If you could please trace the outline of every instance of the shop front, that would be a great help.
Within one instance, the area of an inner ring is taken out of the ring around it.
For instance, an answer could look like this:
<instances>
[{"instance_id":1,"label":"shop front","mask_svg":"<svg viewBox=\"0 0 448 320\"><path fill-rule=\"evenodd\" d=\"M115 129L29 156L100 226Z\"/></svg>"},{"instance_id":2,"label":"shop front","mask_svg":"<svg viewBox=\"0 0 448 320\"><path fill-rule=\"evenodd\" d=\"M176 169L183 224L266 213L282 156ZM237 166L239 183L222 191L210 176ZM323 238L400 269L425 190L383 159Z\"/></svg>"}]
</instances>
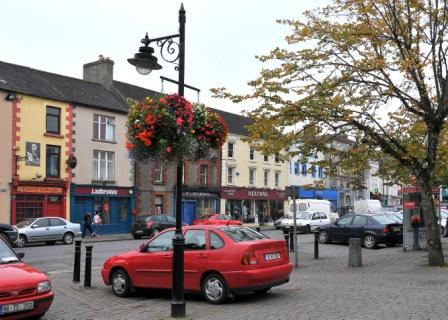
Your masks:
<instances>
[{"instance_id":1,"label":"shop front","mask_svg":"<svg viewBox=\"0 0 448 320\"><path fill-rule=\"evenodd\" d=\"M197 219L206 214L219 213L219 199L220 192L215 190L211 190L195 189L184 188L183 193L183 208L182 212L183 216L182 218L184 222L188 224L192 224L193 220Z\"/></svg>"},{"instance_id":2,"label":"shop front","mask_svg":"<svg viewBox=\"0 0 448 320\"><path fill-rule=\"evenodd\" d=\"M66 207L67 201L67 190L65 182L57 180L59 181L38 182L30 181L19 181L13 183L11 205L11 220L13 225L23 220L30 218L35 218L53 216L65 218L67 217Z\"/></svg>"},{"instance_id":3,"label":"shop front","mask_svg":"<svg viewBox=\"0 0 448 320\"><path fill-rule=\"evenodd\" d=\"M306 189L303 187L299 187L299 193L298 195L300 199L318 199L327 200L331 202L332 210L335 211L338 207L338 194L339 194L338 190L332 189Z\"/></svg>"},{"instance_id":4,"label":"shop front","mask_svg":"<svg viewBox=\"0 0 448 320\"><path fill-rule=\"evenodd\" d=\"M284 190L247 188L229 187L223 187L221 190L221 197L224 202L225 213L229 215L234 219L239 220L245 223L264 223L271 222L284 215L285 202L288 198Z\"/></svg>"},{"instance_id":5,"label":"shop front","mask_svg":"<svg viewBox=\"0 0 448 320\"><path fill-rule=\"evenodd\" d=\"M102 222L100 233L106 234L117 233L125 233L130 232L132 221L132 210L134 207L134 190L129 187L115 187L92 185L72 185L71 194L71 221L82 224L85 213L89 213L93 216L96 212L99 212Z\"/></svg>"}]
</instances>

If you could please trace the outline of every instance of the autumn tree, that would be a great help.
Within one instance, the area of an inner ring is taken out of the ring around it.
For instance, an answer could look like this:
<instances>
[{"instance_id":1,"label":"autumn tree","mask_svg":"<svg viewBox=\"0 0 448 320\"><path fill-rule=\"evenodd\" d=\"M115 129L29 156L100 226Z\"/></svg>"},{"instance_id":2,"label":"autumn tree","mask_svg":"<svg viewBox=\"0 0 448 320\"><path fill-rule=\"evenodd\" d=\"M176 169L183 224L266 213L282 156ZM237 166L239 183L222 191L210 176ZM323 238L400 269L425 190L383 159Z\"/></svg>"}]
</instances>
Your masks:
<instances>
[{"instance_id":1,"label":"autumn tree","mask_svg":"<svg viewBox=\"0 0 448 320\"><path fill-rule=\"evenodd\" d=\"M303 20L282 20L278 22L291 27L292 31L286 38L288 49L276 48L268 54L257 58L267 65L258 78L248 83L253 89L247 94L231 94L224 88L214 89L216 96L230 99L235 102L256 101L257 107L248 113L255 121L250 130L250 141L266 152L275 152L281 149L288 149L299 141L304 150L316 152L324 150L332 136L342 134L352 138L372 152L381 152L406 171L415 175L421 188L422 203L427 238L429 266L439 266L444 264L444 260L437 220L432 199L432 187L437 185L437 172L443 176L440 160L448 157L443 147L445 137L444 133L448 111L448 62L446 57L448 46L445 39L448 35L448 1L434 0L333 0L328 6L305 12ZM313 127L316 134L311 138L304 139L303 127ZM360 161L359 157L354 157L354 161Z\"/></svg>"}]
</instances>

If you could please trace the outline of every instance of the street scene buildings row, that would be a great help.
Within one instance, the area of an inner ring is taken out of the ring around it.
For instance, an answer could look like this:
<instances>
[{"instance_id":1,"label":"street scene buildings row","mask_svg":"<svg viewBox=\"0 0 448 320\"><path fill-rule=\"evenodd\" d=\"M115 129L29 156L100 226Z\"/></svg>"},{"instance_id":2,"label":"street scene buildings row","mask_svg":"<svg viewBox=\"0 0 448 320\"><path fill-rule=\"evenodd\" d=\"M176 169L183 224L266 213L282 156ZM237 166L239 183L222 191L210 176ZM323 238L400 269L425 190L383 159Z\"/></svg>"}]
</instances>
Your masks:
<instances>
[{"instance_id":1,"label":"street scene buildings row","mask_svg":"<svg viewBox=\"0 0 448 320\"><path fill-rule=\"evenodd\" d=\"M99 211L103 219L103 233L128 232L136 214L174 213L175 193L175 167L163 162L135 163L129 156L125 146L125 128L128 98L139 100L147 96L157 97L161 93L113 80L113 60L100 56L99 60L84 65L82 80L0 61L0 222L15 223L24 219L45 216L58 216L80 223L85 213ZM342 171L336 176L326 176L323 169L310 163L300 163L296 157L285 163L276 155L263 155L241 139L247 135L246 126L251 123L249 118L219 110L214 110L222 115L229 128L229 137L222 150L215 150L208 159L196 162L185 162L183 184L183 219L187 224L203 214L221 212L247 223L269 222L285 214L288 197L285 191L287 186L303 186L322 181L325 189L299 188L298 197L329 199L334 209L344 214L356 199L380 195L386 205L398 204L398 187L383 184L375 175L376 169L374 162L365 176L365 189L356 190ZM339 137L338 143L349 145L351 140Z\"/></svg>"}]
</instances>

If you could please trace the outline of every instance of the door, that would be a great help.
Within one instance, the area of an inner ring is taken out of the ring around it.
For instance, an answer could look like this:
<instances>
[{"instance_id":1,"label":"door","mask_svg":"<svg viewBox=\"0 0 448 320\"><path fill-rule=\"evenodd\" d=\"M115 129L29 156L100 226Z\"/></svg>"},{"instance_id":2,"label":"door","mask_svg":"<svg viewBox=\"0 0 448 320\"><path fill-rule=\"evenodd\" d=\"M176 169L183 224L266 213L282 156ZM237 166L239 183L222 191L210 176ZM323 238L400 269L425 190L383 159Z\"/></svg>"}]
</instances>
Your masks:
<instances>
[{"instance_id":1,"label":"door","mask_svg":"<svg viewBox=\"0 0 448 320\"><path fill-rule=\"evenodd\" d=\"M368 222L366 216L358 215L356 215L353 220L351 224L347 227L349 230L349 234L347 239L350 238L361 238L364 236L365 232L365 228Z\"/></svg>"},{"instance_id":2,"label":"door","mask_svg":"<svg viewBox=\"0 0 448 320\"><path fill-rule=\"evenodd\" d=\"M193 230L187 230L185 234L184 268L184 286L186 290L196 290L200 289L200 279L202 274L206 271L208 258L208 251L206 245L206 234L205 230L199 229L195 229Z\"/></svg>"},{"instance_id":3,"label":"door","mask_svg":"<svg viewBox=\"0 0 448 320\"><path fill-rule=\"evenodd\" d=\"M320 213L318 212L316 212L312 214L310 221L311 230L314 230L320 226L320 220L321 222Z\"/></svg>"},{"instance_id":4,"label":"door","mask_svg":"<svg viewBox=\"0 0 448 320\"><path fill-rule=\"evenodd\" d=\"M172 278L172 239L174 235L174 231L161 233L148 243L144 252L140 252L131 258L130 259L130 267L131 277L134 285L139 287L156 288L171 288Z\"/></svg>"},{"instance_id":5,"label":"door","mask_svg":"<svg viewBox=\"0 0 448 320\"><path fill-rule=\"evenodd\" d=\"M52 240L62 240L63 234L67 231L67 227L66 223L62 220L57 218L50 218L50 235Z\"/></svg>"},{"instance_id":6,"label":"door","mask_svg":"<svg viewBox=\"0 0 448 320\"><path fill-rule=\"evenodd\" d=\"M52 217L63 217L64 209L63 211L62 200L62 196L58 195L51 195L47 197L47 212L44 212L45 216Z\"/></svg>"},{"instance_id":7,"label":"door","mask_svg":"<svg viewBox=\"0 0 448 320\"><path fill-rule=\"evenodd\" d=\"M319 225L321 226L323 225L330 224L331 222L329 215L323 212L320 212L320 221Z\"/></svg>"},{"instance_id":8,"label":"door","mask_svg":"<svg viewBox=\"0 0 448 320\"><path fill-rule=\"evenodd\" d=\"M348 231L349 233L348 225L351 223L353 216L343 216L345 217L340 218L337 223L336 222L332 228L331 227L332 233L332 237L331 235L332 240L339 241L346 241L347 238L348 240Z\"/></svg>"},{"instance_id":9,"label":"door","mask_svg":"<svg viewBox=\"0 0 448 320\"><path fill-rule=\"evenodd\" d=\"M196 205L194 201L184 201L183 204L182 217L182 221L187 224L190 225L194 222L193 221L195 218Z\"/></svg>"},{"instance_id":10,"label":"door","mask_svg":"<svg viewBox=\"0 0 448 320\"><path fill-rule=\"evenodd\" d=\"M46 241L51 239L51 234L50 229L49 218L41 218L35 221L34 221L32 225L31 224L27 231L25 236L27 236L29 241L37 242L38 241Z\"/></svg>"}]
</instances>

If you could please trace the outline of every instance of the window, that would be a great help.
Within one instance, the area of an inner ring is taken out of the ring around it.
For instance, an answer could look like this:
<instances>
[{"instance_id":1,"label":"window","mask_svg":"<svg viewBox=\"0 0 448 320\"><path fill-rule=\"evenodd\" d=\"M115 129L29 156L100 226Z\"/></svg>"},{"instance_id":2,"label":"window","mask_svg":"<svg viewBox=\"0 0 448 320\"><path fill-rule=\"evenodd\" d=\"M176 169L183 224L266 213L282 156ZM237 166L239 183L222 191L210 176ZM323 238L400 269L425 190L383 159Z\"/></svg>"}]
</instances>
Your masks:
<instances>
[{"instance_id":1,"label":"window","mask_svg":"<svg viewBox=\"0 0 448 320\"><path fill-rule=\"evenodd\" d=\"M275 163L279 163L280 162L280 158L278 153L276 153L275 156Z\"/></svg>"},{"instance_id":2,"label":"window","mask_svg":"<svg viewBox=\"0 0 448 320\"><path fill-rule=\"evenodd\" d=\"M250 160L254 160L255 158L255 151L254 147L250 146L250 154L249 156Z\"/></svg>"},{"instance_id":3,"label":"window","mask_svg":"<svg viewBox=\"0 0 448 320\"><path fill-rule=\"evenodd\" d=\"M316 167L314 164L312 167L312 177L315 178L316 178L316 174L317 172Z\"/></svg>"},{"instance_id":4,"label":"window","mask_svg":"<svg viewBox=\"0 0 448 320\"><path fill-rule=\"evenodd\" d=\"M264 172L264 186L267 187L269 186L269 172L270 171L266 170Z\"/></svg>"},{"instance_id":5,"label":"window","mask_svg":"<svg viewBox=\"0 0 448 320\"><path fill-rule=\"evenodd\" d=\"M155 196L155 214L162 214L163 212L163 196Z\"/></svg>"},{"instance_id":6,"label":"window","mask_svg":"<svg viewBox=\"0 0 448 320\"><path fill-rule=\"evenodd\" d=\"M154 183L162 183L163 181L163 162L161 161L157 161L155 162L154 179Z\"/></svg>"},{"instance_id":7,"label":"window","mask_svg":"<svg viewBox=\"0 0 448 320\"><path fill-rule=\"evenodd\" d=\"M172 239L174 235L174 231L169 231L164 233L163 233L158 236L148 243L146 250L146 251L150 252L154 252L167 251L172 250Z\"/></svg>"},{"instance_id":8,"label":"window","mask_svg":"<svg viewBox=\"0 0 448 320\"><path fill-rule=\"evenodd\" d=\"M113 117L106 116L102 115L94 114L93 131L93 138L99 140L109 141L111 142L115 141L115 118Z\"/></svg>"},{"instance_id":9,"label":"window","mask_svg":"<svg viewBox=\"0 0 448 320\"><path fill-rule=\"evenodd\" d=\"M201 165L200 168L200 186L205 187L207 186L208 167L207 165L206 165Z\"/></svg>"},{"instance_id":10,"label":"window","mask_svg":"<svg viewBox=\"0 0 448 320\"><path fill-rule=\"evenodd\" d=\"M114 152L110 152L104 151L94 150L93 171L93 180L114 180Z\"/></svg>"},{"instance_id":11,"label":"window","mask_svg":"<svg viewBox=\"0 0 448 320\"><path fill-rule=\"evenodd\" d=\"M299 175L300 173L300 163L296 162L294 164L294 173L295 175Z\"/></svg>"},{"instance_id":12,"label":"window","mask_svg":"<svg viewBox=\"0 0 448 320\"><path fill-rule=\"evenodd\" d=\"M185 250L205 250L206 248L206 240L205 231L203 230L188 230L185 234Z\"/></svg>"},{"instance_id":13,"label":"window","mask_svg":"<svg viewBox=\"0 0 448 320\"><path fill-rule=\"evenodd\" d=\"M252 168L250 168L249 171L249 185L255 185L255 177L256 169Z\"/></svg>"},{"instance_id":14,"label":"window","mask_svg":"<svg viewBox=\"0 0 448 320\"><path fill-rule=\"evenodd\" d=\"M268 237L250 228L246 227L221 227L220 230L235 242L241 242L248 241L261 240L268 239Z\"/></svg>"},{"instance_id":15,"label":"window","mask_svg":"<svg viewBox=\"0 0 448 320\"><path fill-rule=\"evenodd\" d=\"M234 158L234 144L233 142L229 142L228 145L228 157L230 158Z\"/></svg>"},{"instance_id":16,"label":"window","mask_svg":"<svg viewBox=\"0 0 448 320\"><path fill-rule=\"evenodd\" d=\"M49 177L55 178L59 178L60 174L60 146L47 145L46 148L46 176Z\"/></svg>"},{"instance_id":17,"label":"window","mask_svg":"<svg viewBox=\"0 0 448 320\"><path fill-rule=\"evenodd\" d=\"M46 111L46 132L56 134L60 134L60 110L59 108L47 106Z\"/></svg>"},{"instance_id":18,"label":"window","mask_svg":"<svg viewBox=\"0 0 448 320\"><path fill-rule=\"evenodd\" d=\"M210 231L209 235L210 247L211 250L218 249L224 247L224 241L220 238L222 237L218 236L215 232Z\"/></svg>"},{"instance_id":19,"label":"window","mask_svg":"<svg viewBox=\"0 0 448 320\"><path fill-rule=\"evenodd\" d=\"M321 212L320 214L320 218L323 219L327 219L327 215L325 213Z\"/></svg>"},{"instance_id":20,"label":"window","mask_svg":"<svg viewBox=\"0 0 448 320\"><path fill-rule=\"evenodd\" d=\"M58 218L50 218L50 223L52 227L60 226L64 226L67 224L64 221Z\"/></svg>"},{"instance_id":21,"label":"window","mask_svg":"<svg viewBox=\"0 0 448 320\"><path fill-rule=\"evenodd\" d=\"M324 174L323 169L324 168L320 167L318 169L318 176L320 179L324 178Z\"/></svg>"},{"instance_id":22,"label":"window","mask_svg":"<svg viewBox=\"0 0 448 320\"><path fill-rule=\"evenodd\" d=\"M339 225L349 225L353 217L354 216L346 216L341 218L340 218L337 223Z\"/></svg>"},{"instance_id":23,"label":"window","mask_svg":"<svg viewBox=\"0 0 448 320\"><path fill-rule=\"evenodd\" d=\"M367 223L367 217L365 216L355 216L355 217L352 224L355 225L366 225Z\"/></svg>"},{"instance_id":24,"label":"window","mask_svg":"<svg viewBox=\"0 0 448 320\"><path fill-rule=\"evenodd\" d=\"M264 162L268 162L269 160L269 156L268 155L264 155Z\"/></svg>"},{"instance_id":25,"label":"window","mask_svg":"<svg viewBox=\"0 0 448 320\"><path fill-rule=\"evenodd\" d=\"M275 187L279 187L280 173L281 172L275 172Z\"/></svg>"},{"instance_id":26,"label":"window","mask_svg":"<svg viewBox=\"0 0 448 320\"><path fill-rule=\"evenodd\" d=\"M39 228L44 227L49 227L50 225L49 223L49 219L43 218L45 219L40 219L33 223L33 226L35 226Z\"/></svg>"},{"instance_id":27,"label":"window","mask_svg":"<svg viewBox=\"0 0 448 320\"><path fill-rule=\"evenodd\" d=\"M234 178L235 172L235 168L233 167L228 167L227 172L227 180L228 184L233 184L235 183Z\"/></svg>"},{"instance_id":28,"label":"window","mask_svg":"<svg viewBox=\"0 0 448 320\"><path fill-rule=\"evenodd\" d=\"M304 176L308 175L307 174L307 165L304 163L303 162L301 166L302 166L301 174Z\"/></svg>"}]
</instances>

